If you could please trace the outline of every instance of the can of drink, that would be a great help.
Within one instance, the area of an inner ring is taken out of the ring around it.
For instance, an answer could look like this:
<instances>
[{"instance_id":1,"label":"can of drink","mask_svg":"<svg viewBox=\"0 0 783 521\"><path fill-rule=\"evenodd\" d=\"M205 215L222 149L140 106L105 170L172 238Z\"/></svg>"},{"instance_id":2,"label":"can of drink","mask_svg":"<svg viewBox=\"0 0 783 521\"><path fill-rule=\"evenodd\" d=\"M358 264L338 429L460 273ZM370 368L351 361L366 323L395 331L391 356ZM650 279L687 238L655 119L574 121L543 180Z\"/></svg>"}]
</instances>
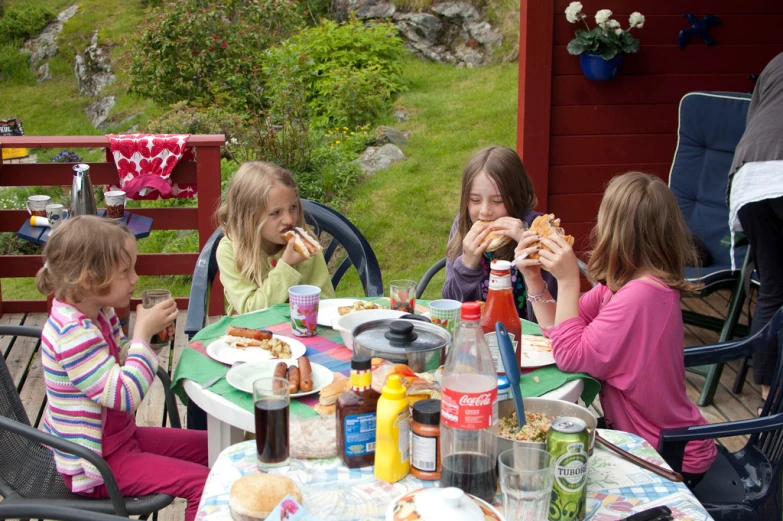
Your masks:
<instances>
[{"instance_id":1,"label":"can of drink","mask_svg":"<svg viewBox=\"0 0 783 521\"><path fill-rule=\"evenodd\" d=\"M510 384L508 380L505 376L498 376L498 396L497 398L498 402L512 398Z\"/></svg>"},{"instance_id":2,"label":"can of drink","mask_svg":"<svg viewBox=\"0 0 783 521\"><path fill-rule=\"evenodd\" d=\"M589 442L585 421L575 417L562 416L555 419L552 423L547 435L547 450L553 457L555 461L555 475L548 517L549 521L584 521L586 513L586 487L588 472L588 456Z\"/></svg>"}]
</instances>

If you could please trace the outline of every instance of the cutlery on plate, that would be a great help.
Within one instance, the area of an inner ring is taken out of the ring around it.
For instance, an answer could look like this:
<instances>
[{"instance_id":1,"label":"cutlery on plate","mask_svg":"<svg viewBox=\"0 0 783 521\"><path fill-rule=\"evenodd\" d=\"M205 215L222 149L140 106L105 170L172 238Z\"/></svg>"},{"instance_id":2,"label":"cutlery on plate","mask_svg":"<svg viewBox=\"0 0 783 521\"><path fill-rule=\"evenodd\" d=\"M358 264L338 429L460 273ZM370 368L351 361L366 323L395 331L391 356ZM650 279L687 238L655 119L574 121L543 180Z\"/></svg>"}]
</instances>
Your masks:
<instances>
[{"instance_id":1,"label":"cutlery on plate","mask_svg":"<svg viewBox=\"0 0 783 521\"><path fill-rule=\"evenodd\" d=\"M649 462L624 450L608 441L596 432L595 437L596 440L607 448L611 450L621 457L643 468L659 475L674 482L683 482L683 476L679 473L665 469L655 464ZM636 518L627 518L631 520Z\"/></svg>"},{"instance_id":2,"label":"cutlery on plate","mask_svg":"<svg viewBox=\"0 0 783 521\"><path fill-rule=\"evenodd\" d=\"M202 391L210 387L215 384L227 375L227 374L220 375L208 381L201 385ZM229 369L245 363L244 361L238 361L233 363Z\"/></svg>"}]
</instances>

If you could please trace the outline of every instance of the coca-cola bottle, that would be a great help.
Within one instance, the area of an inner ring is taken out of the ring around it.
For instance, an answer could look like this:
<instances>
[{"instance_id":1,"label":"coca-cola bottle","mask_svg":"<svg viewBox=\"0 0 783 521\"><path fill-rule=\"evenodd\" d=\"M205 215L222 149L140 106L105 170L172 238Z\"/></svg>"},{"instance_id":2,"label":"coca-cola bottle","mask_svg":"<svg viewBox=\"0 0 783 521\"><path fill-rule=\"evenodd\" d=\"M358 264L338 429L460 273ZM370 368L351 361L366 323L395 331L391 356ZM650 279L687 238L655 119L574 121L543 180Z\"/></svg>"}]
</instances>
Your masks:
<instances>
[{"instance_id":1,"label":"coca-cola bottle","mask_svg":"<svg viewBox=\"0 0 783 521\"><path fill-rule=\"evenodd\" d=\"M505 327L515 353L518 368L520 364L521 351L518 347L521 339L521 322L514 300L511 277L511 262L502 260L492 260L487 299L480 325L485 335L497 374L505 375L505 369L501 358L495 331L496 322L501 322Z\"/></svg>"},{"instance_id":2,"label":"coca-cola bottle","mask_svg":"<svg viewBox=\"0 0 783 521\"><path fill-rule=\"evenodd\" d=\"M498 419L497 398L497 375L484 334L480 327L480 307L476 302L464 303L461 312L461 321L447 358L442 379L441 426L441 458L442 464L441 487L457 487L490 503L496 494L497 423Z\"/></svg>"}]
</instances>

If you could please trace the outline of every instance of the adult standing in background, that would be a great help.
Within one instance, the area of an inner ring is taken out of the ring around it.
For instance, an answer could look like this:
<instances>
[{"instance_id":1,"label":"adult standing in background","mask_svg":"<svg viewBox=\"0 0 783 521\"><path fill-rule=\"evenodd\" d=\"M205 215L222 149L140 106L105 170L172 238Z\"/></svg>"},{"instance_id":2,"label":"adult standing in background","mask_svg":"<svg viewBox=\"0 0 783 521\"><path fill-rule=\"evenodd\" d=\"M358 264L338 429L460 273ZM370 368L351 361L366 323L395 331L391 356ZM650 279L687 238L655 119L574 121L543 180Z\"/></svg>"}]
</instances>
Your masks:
<instances>
[{"instance_id":1,"label":"adult standing in background","mask_svg":"<svg viewBox=\"0 0 783 521\"><path fill-rule=\"evenodd\" d=\"M770 61L759 77L750 103L745 131L736 149L729 175L728 191L729 217L733 248L735 231L743 231L748 239L761 284L751 327L751 335L764 327L774 314L783 304L783 52ZM762 386L762 398L766 400L773 378L778 354L776 342L772 343L753 355L754 381Z\"/></svg>"}]
</instances>

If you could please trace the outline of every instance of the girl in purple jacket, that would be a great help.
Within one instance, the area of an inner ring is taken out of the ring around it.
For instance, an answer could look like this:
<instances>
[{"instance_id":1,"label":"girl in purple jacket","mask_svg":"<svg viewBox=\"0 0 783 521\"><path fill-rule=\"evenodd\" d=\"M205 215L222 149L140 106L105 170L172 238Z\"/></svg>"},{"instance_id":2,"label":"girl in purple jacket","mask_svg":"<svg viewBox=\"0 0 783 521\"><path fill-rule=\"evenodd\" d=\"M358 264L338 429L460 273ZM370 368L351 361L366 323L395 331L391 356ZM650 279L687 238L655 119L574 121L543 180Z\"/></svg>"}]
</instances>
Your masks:
<instances>
[{"instance_id":1,"label":"girl in purple jacket","mask_svg":"<svg viewBox=\"0 0 783 521\"><path fill-rule=\"evenodd\" d=\"M447 250L446 278L442 293L444 298L465 301L486 301L489 284L490 263L493 259L512 260L514 256L514 248L532 222L539 214L533 210L537 203L532 183L517 153L506 147L492 146L483 149L474 154L463 170L460 209L451 229ZM512 267L511 275L515 302L519 316L531 320L536 319L526 300L527 291L523 277L518 272L516 267ZM511 240L507 245L488 253L490 231L502 234ZM543 273L550 289L556 296L556 281L547 273ZM491 226L478 221L491 221Z\"/></svg>"}]
</instances>

